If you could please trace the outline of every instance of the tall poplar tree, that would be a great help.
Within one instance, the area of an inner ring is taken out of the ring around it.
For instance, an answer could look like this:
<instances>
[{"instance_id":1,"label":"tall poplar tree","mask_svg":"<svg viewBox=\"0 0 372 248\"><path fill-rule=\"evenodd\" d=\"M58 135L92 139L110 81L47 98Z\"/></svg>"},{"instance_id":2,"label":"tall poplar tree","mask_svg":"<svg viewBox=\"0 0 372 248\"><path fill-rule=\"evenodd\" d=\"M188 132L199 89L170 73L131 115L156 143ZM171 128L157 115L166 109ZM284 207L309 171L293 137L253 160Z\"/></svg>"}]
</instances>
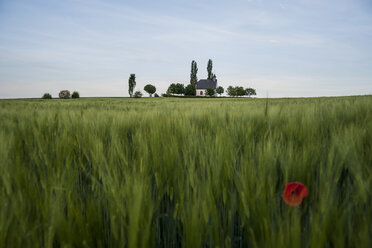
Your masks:
<instances>
[{"instance_id":1,"label":"tall poplar tree","mask_svg":"<svg viewBox=\"0 0 372 248\"><path fill-rule=\"evenodd\" d=\"M209 58L207 67L208 75L208 79L213 79L213 75L212 71L213 67L213 63L211 59L210 60Z\"/></svg>"},{"instance_id":2,"label":"tall poplar tree","mask_svg":"<svg viewBox=\"0 0 372 248\"><path fill-rule=\"evenodd\" d=\"M193 60L191 64L191 69L190 80L190 84L194 86L195 88L198 79L197 78L197 73L198 69L197 67L197 63Z\"/></svg>"},{"instance_id":3,"label":"tall poplar tree","mask_svg":"<svg viewBox=\"0 0 372 248\"><path fill-rule=\"evenodd\" d=\"M130 76L128 82L129 85L128 92L131 98L133 96L133 92L136 85L135 76L135 74L130 74Z\"/></svg>"}]
</instances>

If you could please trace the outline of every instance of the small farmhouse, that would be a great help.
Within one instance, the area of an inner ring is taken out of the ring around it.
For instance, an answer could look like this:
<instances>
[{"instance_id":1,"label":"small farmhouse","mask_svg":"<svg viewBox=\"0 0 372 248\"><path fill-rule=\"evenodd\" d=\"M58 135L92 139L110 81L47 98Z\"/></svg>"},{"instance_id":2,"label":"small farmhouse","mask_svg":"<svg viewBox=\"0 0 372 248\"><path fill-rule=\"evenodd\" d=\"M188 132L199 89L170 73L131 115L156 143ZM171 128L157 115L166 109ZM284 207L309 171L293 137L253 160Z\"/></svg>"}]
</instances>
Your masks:
<instances>
[{"instance_id":1,"label":"small farmhouse","mask_svg":"<svg viewBox=\"0 0 372 248\"><path fill-rule=\"evenodd\" d=\"M212 89L216 90L217 86L217 79L215 78L211 79L202 79L197 82L196 87L196 96L206 96L206 91L208 88L212 88Z\"/></svg>"}]
</instances>

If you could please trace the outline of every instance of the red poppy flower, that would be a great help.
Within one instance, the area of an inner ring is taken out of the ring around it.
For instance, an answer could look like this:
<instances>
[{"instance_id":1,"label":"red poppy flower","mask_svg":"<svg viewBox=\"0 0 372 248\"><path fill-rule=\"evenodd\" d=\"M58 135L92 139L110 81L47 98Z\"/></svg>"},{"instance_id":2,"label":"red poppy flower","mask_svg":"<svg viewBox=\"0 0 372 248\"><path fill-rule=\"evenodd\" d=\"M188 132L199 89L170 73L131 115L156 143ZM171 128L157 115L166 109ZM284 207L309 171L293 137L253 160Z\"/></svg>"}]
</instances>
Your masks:
<instances>
[{"instance_id":1,"label":"red poppy flower","mask_svg":"<svg viewBox=\"0 0 372 248\"><path fill-rule=\"evenodd\" d=\"M282 197L285 203L291 206L299 206L302 202L303 198L304 198L308 196L308 190L306 186L300 183L296 182L290 182L292 183L288 183L285 185L285 189L283 193Z\"/></svg>"}]
</instances>

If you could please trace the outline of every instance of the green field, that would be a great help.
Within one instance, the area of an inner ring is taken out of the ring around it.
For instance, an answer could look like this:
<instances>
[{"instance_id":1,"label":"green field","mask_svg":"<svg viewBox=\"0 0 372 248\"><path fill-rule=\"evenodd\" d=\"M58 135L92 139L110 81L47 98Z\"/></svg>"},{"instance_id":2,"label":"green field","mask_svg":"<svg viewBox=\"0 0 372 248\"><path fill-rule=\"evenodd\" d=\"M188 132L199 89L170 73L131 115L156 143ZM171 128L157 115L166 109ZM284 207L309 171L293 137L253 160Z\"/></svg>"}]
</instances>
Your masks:
<instances>
[{"instance_id":1,"label":"green field","mask_svg":"<svg viewBox=\"0 0 372 248\"><path fill-rule=\"evenodd\" d=\"M144 99L112 98L96 98L61 100L0 100L0 247L293 247L372 247L372 96L288 99L217 99L148 98ZM309 195L298 208L285 205L281 197L286 182L300 181L308 187Z\"/></svg>"}]
</instances>

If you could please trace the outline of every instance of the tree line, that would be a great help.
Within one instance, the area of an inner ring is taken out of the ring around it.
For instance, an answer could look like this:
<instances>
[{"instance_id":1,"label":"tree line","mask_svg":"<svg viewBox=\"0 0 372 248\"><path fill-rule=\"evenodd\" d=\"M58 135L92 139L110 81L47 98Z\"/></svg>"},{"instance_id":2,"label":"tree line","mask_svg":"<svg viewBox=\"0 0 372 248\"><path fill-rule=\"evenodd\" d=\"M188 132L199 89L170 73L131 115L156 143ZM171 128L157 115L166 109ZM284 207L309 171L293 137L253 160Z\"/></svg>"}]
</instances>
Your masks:
<instances>
[{"instance_id":1,"label":"tree line","mask_svg":"<svg viewBox=\"0 0 372 248\"><path fill-rule=\"evenodd\" d=\"M162 94L162 96L182 95L187 96L196 96L196 85L198 81L197 73L198 69L196 61L193 60L191 63L190 82L188 85L184 86L184 84L178 83L173 83L167 88L166 94ZM240 86L228 86L226 94L231 97L250 96L256 95L255 89L251 88L244 88ZM142 97L141 91L133 92L136 85L136 79L135 74L130 74L128 82L129 87L128 92L131 97ZM215 89L211 88L206 89L206 96L214 96L219 93L220 97L224 92L224 89L221 85ZM207 66L208 79L213 80L217 80L216 75L213 71L213 61L209 58ZM151 84L147 84L143 89L148 93L151 98L154 93L157 98L159 95L155 93L157 88Z\"/></svg>"},{"instance_id":2,"label":"tree line","mask_svg":"<svg viewBox=\"0 0 372 248\"><path fill-rule=\"evenodd\" d=\"M256 95L256 90L252 88L246 88L245 90L242 86L238 86L232 87L234 86L229 86L227 89L227 94L232 97L247 96L251 96Z\"/></svg>"}]
</instances>

